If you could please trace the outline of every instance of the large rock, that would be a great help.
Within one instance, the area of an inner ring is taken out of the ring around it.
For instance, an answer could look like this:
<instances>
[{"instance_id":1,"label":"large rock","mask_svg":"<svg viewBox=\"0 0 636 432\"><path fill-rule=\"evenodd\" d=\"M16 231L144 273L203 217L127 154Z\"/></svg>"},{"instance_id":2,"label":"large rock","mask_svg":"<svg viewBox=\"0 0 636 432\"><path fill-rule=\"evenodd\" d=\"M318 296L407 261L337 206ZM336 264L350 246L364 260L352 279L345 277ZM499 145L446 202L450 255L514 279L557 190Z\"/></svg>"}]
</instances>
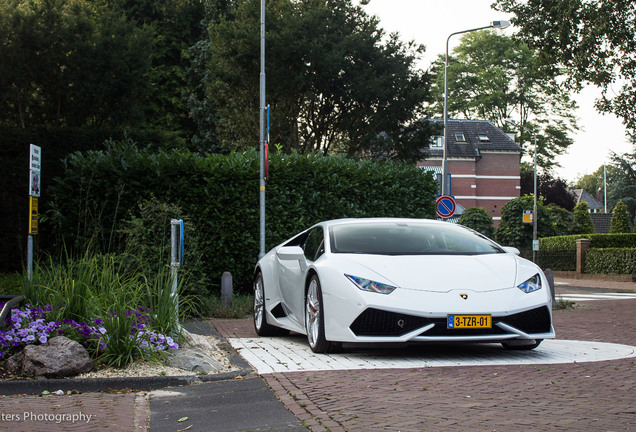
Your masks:
<instances>
[{"instance_id":1,"label":"large rock","mask_svg":"<svg viewBox=\"0 0 636 432\"><path fill-rule=\"evenodd\" d=\"M8 372L18 375L39 376L50 378L56 378L67 377L89 372L93 367L93 363L86 349L79 343L64 336L57 336L47 341L47 343L40 345L28 345L19 353L7 359L5 366Z\"/></svg>"}]
</instances>

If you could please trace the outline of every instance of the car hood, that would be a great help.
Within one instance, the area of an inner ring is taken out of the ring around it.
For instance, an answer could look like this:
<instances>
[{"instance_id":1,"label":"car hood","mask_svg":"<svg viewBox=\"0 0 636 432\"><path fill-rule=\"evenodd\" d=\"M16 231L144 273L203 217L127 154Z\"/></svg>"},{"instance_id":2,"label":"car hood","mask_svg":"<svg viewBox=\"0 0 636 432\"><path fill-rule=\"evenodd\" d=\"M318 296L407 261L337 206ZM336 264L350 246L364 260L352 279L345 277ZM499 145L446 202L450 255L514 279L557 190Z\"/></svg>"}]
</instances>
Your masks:
<instances>
[{"instance_id":1,"label":"car hood","mask_svg":"<svg viewBox=\"0 0 636 432\"><path fill-rule=\"evenodd\" d=\"M518 263L517 258L513 253L466 256L436 255L401 256L359 255L348 254L346 259L360 266L372 271L391 284L404 289L411 289L425 291L446 292L458 289L481 291L489 291L507 289L515 286ZM371 274L354 274L360 277L372 277Z\"/></svg>"}]
</instances>

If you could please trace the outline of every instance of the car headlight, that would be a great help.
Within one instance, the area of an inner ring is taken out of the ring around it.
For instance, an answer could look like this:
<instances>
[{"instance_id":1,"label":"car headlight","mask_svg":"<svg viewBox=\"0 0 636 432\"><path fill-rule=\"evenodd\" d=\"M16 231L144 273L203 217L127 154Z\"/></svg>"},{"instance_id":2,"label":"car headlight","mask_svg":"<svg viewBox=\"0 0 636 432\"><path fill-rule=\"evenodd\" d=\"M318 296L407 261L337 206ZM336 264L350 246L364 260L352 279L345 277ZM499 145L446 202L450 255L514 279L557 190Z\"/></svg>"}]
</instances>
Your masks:
<instances>
[{"instance_id":1,"label":"car headlight","mask_svg":"<svg viewBox=\"0 0 636 432\"><path fill-rule=\"evenodd\" d=\"M542 287L541 282L541 278L539 274L537 274L532 277L517 286L519 289L525 293L529 293L540 290Z\"/></svg>"},{"instance_id":2,"label":"car headlight","mask_svg":"<svg viewBox=\"0 0 636 432\"><path fill-rule=\"evenodd\" d=\"M384 294L389 294L394 291L397 287L382 283L367 279L345 274L345 276L355 284L359 289L364 291L377 293Z\"/></svg>"}]
</instances>

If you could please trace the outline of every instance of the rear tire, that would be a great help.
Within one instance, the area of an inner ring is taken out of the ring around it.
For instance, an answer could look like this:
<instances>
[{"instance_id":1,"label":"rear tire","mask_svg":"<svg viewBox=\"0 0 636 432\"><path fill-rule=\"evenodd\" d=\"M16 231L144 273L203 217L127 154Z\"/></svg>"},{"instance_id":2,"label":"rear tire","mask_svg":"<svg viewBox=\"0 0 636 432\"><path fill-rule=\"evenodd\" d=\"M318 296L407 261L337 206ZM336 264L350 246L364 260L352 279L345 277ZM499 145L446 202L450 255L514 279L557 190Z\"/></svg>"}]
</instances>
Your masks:
<instances>
[{"instance_id":1,"label":"rear tire","mask_svg":"<svg viewBox=\"0 0 636 432\"><path fill-rule=\"evenodd\" d=\"M280 336L290 334L287 330L268 324L267 319L265 297L265 292L262 274L259 270L254 279L254 294L253 315L254 329L259 336Z\"/></svg>"}]
</instances>

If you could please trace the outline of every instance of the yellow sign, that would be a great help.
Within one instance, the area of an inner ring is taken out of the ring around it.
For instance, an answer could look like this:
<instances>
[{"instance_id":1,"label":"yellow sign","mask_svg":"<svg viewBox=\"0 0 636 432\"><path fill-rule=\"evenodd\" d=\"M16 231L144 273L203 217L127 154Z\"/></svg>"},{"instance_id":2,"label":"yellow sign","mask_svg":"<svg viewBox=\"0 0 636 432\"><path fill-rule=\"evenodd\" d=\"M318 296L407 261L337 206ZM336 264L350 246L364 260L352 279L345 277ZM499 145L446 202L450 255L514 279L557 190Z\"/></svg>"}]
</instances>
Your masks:
<instances>
[{"instance_id":1,"label":"yellow sign","mask_svg":"<svg viewBox=\"0 0 636 432\"><path fill-rule=\"evenodd\" d=\"M38 234L38 197L30 196L30 206L29 229L29 234Z\"/></svg>"},{"instance_id":2,"label":"yellow sign","mask_svg":"<svg viewBox=\"0 0 636 432\"><path fill-rule=\"evenodd\" d=\"M533 221L533 212L530 210L524 210L523 213L523 223L532 223Z\"/></svg>"}]
</instances>

